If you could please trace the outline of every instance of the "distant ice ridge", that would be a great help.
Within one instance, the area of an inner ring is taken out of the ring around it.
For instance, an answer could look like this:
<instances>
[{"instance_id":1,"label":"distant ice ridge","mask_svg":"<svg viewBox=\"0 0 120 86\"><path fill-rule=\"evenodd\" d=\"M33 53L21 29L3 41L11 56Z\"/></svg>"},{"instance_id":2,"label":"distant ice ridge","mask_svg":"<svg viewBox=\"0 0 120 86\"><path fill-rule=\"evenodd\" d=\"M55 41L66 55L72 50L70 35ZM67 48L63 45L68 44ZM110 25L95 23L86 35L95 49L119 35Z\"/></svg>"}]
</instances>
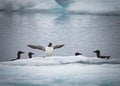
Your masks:
<instances>
[{"instance_id":1,"label":"distant ice ridge","mask_svg":"<svg viewBox=\"0 0 120 86\"><path fill-rule=\"evenodd\" d=\"M21 0L0 0L0 9L3 10L9 11L14 10L19 10L23 9L34 6L36 3L36 1L30 0L23 0L25 1Z\"/></svg>"},{"instance_id":2,"label":"distant ice ridge","mask_svg":"<svg viewBox=\"0 0 120 86\"><path fill-rule=\"evenodd\" d=\"M119 0L113 0L115 1L111 0L74 0L74 3L69 6L69 8L67 8L67 10L72 11L77 13L78 11L78 13L82 12L87 13L119 13L120 11L120 4L119 6L120 2Z\"/></svg>"},{"instance_id":3,"label":"distant ice ridge","mask_svg":"<svg viewBox=\"0 0 120 86\"><path fill-rule=\"evenodd\" d=\"M77 56L54 56L52 57L45 57L47 58L39 57L34 57L31 59L22 59L14 61L0 62L0 65L9 65L22 66L26 66L24 65L29 66L30 65L35 66L43 66L54 65L73 64L79 63L80 64L120 64L120 60L116 58L117 59L111 59L107 60L103 59L100 59L96 57L91 57Z\"/></svg>"},{"instance_id":4,"label":"distant ice ridge","mask_svg":"<svg viewBox=\"0 0 120 86\"><path fill-rule=\"evenodd\" d=\"M54 0L0 0L0 10L11 11L12 11L27 10L25 9L29 10L28 9L36 10L40 9L38 10L44 9L44 10L53 8L53 6L57 4Z\"/></svg>"},{"instance_id":5,"label":"distant ice ridge","mask_svg":"<svg viewBox=\"0 0 120 86\"><path fill-rule=\"evenodd\" d=\"M45 10L54 12L54 10L58 12L59 11L61 12L61 9L65 9L63 10L62 11L64 11L66 13L73 13L82 14L80 13L89 14L120 14L120 1L118 0L23 0L25 1L21 0L0 0L0 8L1 10L12 11L27 10Z\"/></svg>"}]
</instances>

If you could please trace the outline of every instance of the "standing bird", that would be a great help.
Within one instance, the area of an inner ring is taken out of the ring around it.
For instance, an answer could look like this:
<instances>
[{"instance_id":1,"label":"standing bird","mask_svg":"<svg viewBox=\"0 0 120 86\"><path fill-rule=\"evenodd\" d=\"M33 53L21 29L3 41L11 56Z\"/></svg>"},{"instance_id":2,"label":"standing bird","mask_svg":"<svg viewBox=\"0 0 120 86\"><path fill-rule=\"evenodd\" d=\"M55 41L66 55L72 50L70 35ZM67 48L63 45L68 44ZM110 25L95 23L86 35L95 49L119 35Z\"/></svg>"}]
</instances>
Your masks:
<instances>
[{"instance_id":1,"label":"standing bird","mask_svg":"<svg viewBox=\"0 0 120 86\"><path fill-rule=\"evenodd\" d=\"M109 56L101 56L100 54L100 50L93 51L95 54L96 52L97 58L105 59L109 59L111 57Z\"/></svg>"},{"instance_id":2,"label":"standing bird","mask_svg":"<svg viewBox=\"0 0 120 86\"><path fill-rule=\"evenodd\" d=\"M54 49L56 49L60 48L64 46L64 44L60 45L57 45L53 46L52 43L49 43L47 47L45 47L38 45L26 45L34 49L36 49L41 50L45 52L47 57L52 56L52 53Z\"/></svg>"},{"instance_id":3,"label":"standing bird","mask_svg":"<svg viewBox=\"0 0 120 86\"><path fill-rule=\"evenodd\" d=\"M25 53L22 51L18 51L17 54L17 58L15 59L10 60L12 61L17 60L21 58L21 54Z\"/></svg>"},{"instance_id":4,"label":"standing bird","mask_svg":"<svg viewBox=\"0 0 120 86\"><path fill-rule=\"evenodd\" d=\"M29 52L28 55L29 57L27 58L32 58L32 55L35 53Z\"/></svg>"}]
</instances>

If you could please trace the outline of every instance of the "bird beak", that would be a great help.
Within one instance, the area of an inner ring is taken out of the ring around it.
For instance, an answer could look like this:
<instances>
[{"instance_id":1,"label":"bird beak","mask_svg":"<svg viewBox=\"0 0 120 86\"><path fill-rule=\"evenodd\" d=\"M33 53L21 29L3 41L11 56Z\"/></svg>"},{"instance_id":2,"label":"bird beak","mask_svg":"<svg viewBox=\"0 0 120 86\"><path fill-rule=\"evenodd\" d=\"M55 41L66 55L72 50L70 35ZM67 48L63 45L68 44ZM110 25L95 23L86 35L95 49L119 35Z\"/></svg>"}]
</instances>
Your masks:
<instances>
[{"instance_id":1,"label":"bird beak","mask_svg":"<svg viewBox=\"0 0 120 86\"><path fill-rule=\"evenodd\" d=\"M21 52L24 53L26 52Z\"/></svg>"},{"instance_id":2,"label":"bird beak","mask_svg":"<svg viewBox=\"0 0 120 86\"><path fill-rule=\"evenodd\" d=\"M29 47L30 47L30 45L26 45Z\"/></svg>"},{"instance_id":3,"label":"bird beak","mask_svg":"<svg viewBox=\"0 0 120 86\"><path fill-rule=\"evenodd\" d=\"M92 51L95 53L97 51Z\"/></svg>"}]
</instances>

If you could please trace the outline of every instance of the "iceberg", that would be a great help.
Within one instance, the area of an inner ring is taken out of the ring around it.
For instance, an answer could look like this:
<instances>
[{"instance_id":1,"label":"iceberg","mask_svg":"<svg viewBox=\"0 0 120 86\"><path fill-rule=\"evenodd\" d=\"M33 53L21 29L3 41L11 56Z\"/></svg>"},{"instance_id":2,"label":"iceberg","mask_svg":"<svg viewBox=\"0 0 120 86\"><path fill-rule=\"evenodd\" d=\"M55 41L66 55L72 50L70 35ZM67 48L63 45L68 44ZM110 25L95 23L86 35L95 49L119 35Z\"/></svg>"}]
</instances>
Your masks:
<instances>
[{"instance_id":1,"label":"iceberg","mask_svg":"<svg viewBox=\"0 0 120 86\"><path fill-rule=\"evenodd\" d=\"M20 11L27 12L25 11L40 12L47 12L45 11L49 12L53 12L66 13L75 14L73 13L78 14L100 14L119 15L120 13L120 5L119 7L120 1L118 0L114 0L116 1L110 0L100 0L102 1L94 0L26 0L22 1L18 0L0 0L0 10L2 11L6 11L13 12Z\"/></svg>"}]
</instances>

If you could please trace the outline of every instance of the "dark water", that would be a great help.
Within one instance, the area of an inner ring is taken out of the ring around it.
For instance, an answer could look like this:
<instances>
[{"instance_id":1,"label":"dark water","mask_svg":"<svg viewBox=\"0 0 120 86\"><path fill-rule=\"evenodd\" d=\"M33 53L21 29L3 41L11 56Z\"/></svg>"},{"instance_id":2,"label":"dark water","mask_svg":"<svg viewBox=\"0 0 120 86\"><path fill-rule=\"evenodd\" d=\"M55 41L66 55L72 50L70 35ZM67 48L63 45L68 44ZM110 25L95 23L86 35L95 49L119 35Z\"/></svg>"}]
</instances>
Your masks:
<instances>
[{"instance_id":1,"label":"dark water","mask_svg":"<svg viewBox=\"0 0 120 86\"><path fill-rule=\"evenodd\" d=\"M119 58L120 52L120 34L119 36L120 30L120 16L116 16L96 15L90 15L70 14L63 14L43 13L6 13L0 12L0 61L7 60L9 60L16 57L16 53L19 49L26 52L23 56L22 58L27 58L27 54L30 50L36 54L33 56L43 56L44 52L37 50L30 49L30 48L25 45L32 44L39 44L45 46L50 42L52 42L55 44L59 44L64 43L65 45L64 47L55 51L54 51L53 55L60 56L68 56L73 55L77 51L81 52L84 55L90 57L94 57L95 55L92 50L100 49L103 55L110 55L112 59L113 58Z\"/></svg>"}]
</instances>

